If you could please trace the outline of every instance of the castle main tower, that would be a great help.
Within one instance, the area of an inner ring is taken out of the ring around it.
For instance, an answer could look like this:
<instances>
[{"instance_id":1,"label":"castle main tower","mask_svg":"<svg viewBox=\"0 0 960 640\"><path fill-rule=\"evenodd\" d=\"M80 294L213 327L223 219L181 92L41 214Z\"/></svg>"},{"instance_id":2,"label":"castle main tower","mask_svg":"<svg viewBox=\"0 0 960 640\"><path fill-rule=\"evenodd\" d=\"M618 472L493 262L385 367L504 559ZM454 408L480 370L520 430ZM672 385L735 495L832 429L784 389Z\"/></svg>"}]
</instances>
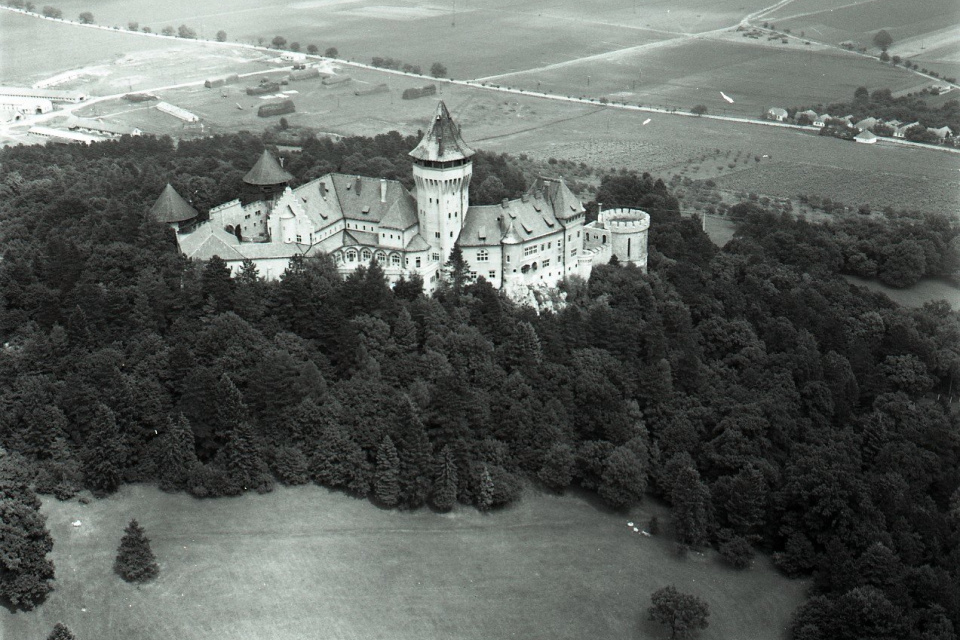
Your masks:
<instances>
[{"instance_id":1,"label":"castle main tower","mask_svg":"<svg viewBox=\"0 0 960 640\"><path fill-rule=\"evenodd\" d=\"M415 180L420 234L432 247L432 254L437 254L441 265L446 262L463 226L464 217L469 205L469 185L472 174L472 157L474 153L463 140L444 103L440 101L435 115L427 131L418 145L409 155L413 158L413 175Z\"/></svg>"}]
</instances>

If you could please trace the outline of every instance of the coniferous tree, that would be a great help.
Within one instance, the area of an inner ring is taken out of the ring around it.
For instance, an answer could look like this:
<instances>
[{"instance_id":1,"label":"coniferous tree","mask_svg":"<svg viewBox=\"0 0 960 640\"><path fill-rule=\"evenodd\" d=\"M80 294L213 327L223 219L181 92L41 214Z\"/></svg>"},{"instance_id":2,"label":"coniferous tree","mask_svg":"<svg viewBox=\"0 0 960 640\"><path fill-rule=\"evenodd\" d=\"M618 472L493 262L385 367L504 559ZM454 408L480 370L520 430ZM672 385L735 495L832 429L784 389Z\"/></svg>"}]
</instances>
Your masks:
<instances>
[{"instance_id":1,"label":"coniferous tree","mask_svg":"<svg viewBox=\"0 0 960 640\"><path fill-rule=\"evenodd\" d=\"M400 460L396 449L389 435L386 435L383 440L377 452L375 477L375 495L378 501L387 506L395 506L400 499L399 474Z\"/></svg>"},{"instance_id":2,"label":"coniferous tree","mask_svg":"<svg viewBox=\"0 0 960 640\"><path fill-rule=\"evenodd\" d=\"M678 538L681 543L697 547L706 543L708 535L709 521L710 495L709 489L702 481L696 469L692 467L685 467L678 474L672 490L672 495L674 522Z\"/></svg>"},{"instance_id":3,"label":"coniferous tree","mask_svg":"<svg viewBox=\"0 0 960 640\"><path fill-rule=\"evenodd\" d=\"M173 491L186 488L190 475L196 468L199 463L196 456L194 436L190 423L182 413L175 419L169 419L167 429L161 437L158 467L160 478L159 488L166 491Z\"/></svg>"},{"instance_id":4,"label":"coniferous tree","mask_svg":"<svg viewBox=\"0 0 960 640\"><path fill-rule=\"evenodd\" d=\"M486 465L484 464L481 469L479 487L479 491L477 499L477 507L482 511L487 511L492 507L494 499L494 490L495 492L494 482Z\"/></svg>"},{"instance_id":5,"label":"coniferous tree","mask_svg":"<svg viewBox=\"0 0 960 640\"><path fill-rule=\"evenodd\" d=\"M408 400L404 412L398 437L399 452L399 480L402 502L409 507L418 507L424 504L430 494L434 463L431 446L424 426L412 401Z\"/></svg>"},{"instance_id":6,"label":"coniferous tree","mask_svg":"<svg viewBox=\"0 0 960 640\"><path fill-rule=\"evenodd\" d=\"M126 528L120 543L114 565L114 570L127 582L146 582L156 577L159 573L159 566L151 549L149 540L146 536L144 530L134 518Z\"/></svg>"},{"instance_id":7,"label":"coniferous tree","mask_svg":"<svg viewBox=\"0 0 960 640\"><path fill-rule=\"evenodd\" d=\"M449 445L443 447L440 455L437 473L432 494L432 504L441 511L448 511L453 508L456 501L458 487L457 470L452 450Z\"/></svg>"},{"instance_id":8,"label":"coniferous tree","mask_svg":"<svg viewBox=\"0 0 960 640\"><path fill-rule=\"evenodd\" d=\"M120 486L123 461L123 448L114 413L108 407L98 403L94 411L94 415L91 425L91 434L86 447L85 465L87 486L96 493L112 493Z\"/></svg>"},{"instance_id":9,"label":"coniferous tree","mask_svg":"<svg viewBox=\"0 0 960 640\"><path fill-rule=\"evenodd\" d=\"M262 455L259 443L253 430L248 422L242 421L232 431L222 451L224 467L230 480L238 490L256 489L261 491L268 490L272 487L271 475Z\"/></svg>"},{"instance_id":10,"label":"coniferous tree","mask_svg":"<svg viewBox=\"0 0 960 640\"><path fill-rule=\"evenodd\" d=\"M13 605L17 609L29 610L41 602L53 588L51 582L54 578L54 565L46 556L53 549L53 541L45 525L45 517L39 513L40 503L36 496L28 486L4 482L0 482L0 568L0 597Z\"/></svg>"},{"instance_id":11,"label":"coniferous tree","mask_svg":"<svg viewBox=\"0 0 960 640\"><path fill-rule=\"evenodd\" d=\"M57 623L47 639L48 640L76 640L75 635L71 632L67 626L61 623Z\"/></svg>"}]
</instances>

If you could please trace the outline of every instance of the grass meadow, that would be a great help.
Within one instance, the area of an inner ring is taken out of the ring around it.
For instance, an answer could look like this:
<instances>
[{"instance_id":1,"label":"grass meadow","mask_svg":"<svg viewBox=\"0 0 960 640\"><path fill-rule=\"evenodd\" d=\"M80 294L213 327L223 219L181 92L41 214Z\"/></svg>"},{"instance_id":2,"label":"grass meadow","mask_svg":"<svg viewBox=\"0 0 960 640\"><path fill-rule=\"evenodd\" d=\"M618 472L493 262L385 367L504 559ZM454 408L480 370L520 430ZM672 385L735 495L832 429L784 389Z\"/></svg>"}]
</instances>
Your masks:
<instances>
[{"instance_id":1,"label":"grass meadow","mask_svg":"<svg viewBox=\"0 0 960 640\"><path fill-rule=\"evenodd\" d=\"M781 638L794 608L801 602L807 582L783 579L763 557L744 573L725 568L713 554L677 559L667 536L644 538L625 526L629 519L644 524L653 512L665 521L666 511L652 504L626 514L610 513L578 494L560 497L527 492L521 503L505 511L484 515L470 508L447 513L384 511L364 502L313 486L279 489L271 494L202 501L144 486L128 486L112 497L90 503L45 501L43 509L54 538L58 585L46 603L33 612L11 614L0 609L0 637L21 640L46 637L55 622L63 622L81 639L114 640L254 638L258 640L383 639L598 638L660 639L665 631L644 619L651 591L669 583L703 598L711 605L710 626L701 639L775 640ZM161 567L159 579L138 588L121 581L110 569L125 524L136 517L145 528Z\"/></svg>"},{"instance_id":2,"label":"grass meadow","mask_svg":"<svg viewBox=\"0 0 960 640\"><path fill-rule=\"evenodd\" d=\"M887 286L877 280L866 279L851 275L843 276L852 284L866 288L872 291L883 293L892 300L905 307L922 307L927 301L944 300L955 310L960 310L960 288L955 284L947 280L930 278L922 280L913 286L906 289L899 289Z\"/></svg>"}]
</instances>

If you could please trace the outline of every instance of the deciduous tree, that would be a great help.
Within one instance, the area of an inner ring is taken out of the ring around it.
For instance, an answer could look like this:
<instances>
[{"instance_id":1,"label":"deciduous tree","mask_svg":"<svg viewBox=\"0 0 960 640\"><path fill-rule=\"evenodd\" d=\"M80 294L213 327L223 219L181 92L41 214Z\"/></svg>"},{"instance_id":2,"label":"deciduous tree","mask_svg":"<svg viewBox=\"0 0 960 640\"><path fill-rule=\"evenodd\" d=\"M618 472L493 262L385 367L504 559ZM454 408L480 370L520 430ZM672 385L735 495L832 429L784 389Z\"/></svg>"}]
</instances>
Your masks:
<instances>
[{"instance_id":1,"label":"deciduous tree","mask_svg":"<svg viewBox=\"0 0 960 640\"><path fill-rule=\"evenodd\" d=\"M672 586L668 586L655 591L651 596L652 605L649 610L649 619L668 626L671 632L670 639L683 639L692 637L699 631L708 627L709 607L705 601L693 595L682 593Z\"/></svg>"}]
</instances>

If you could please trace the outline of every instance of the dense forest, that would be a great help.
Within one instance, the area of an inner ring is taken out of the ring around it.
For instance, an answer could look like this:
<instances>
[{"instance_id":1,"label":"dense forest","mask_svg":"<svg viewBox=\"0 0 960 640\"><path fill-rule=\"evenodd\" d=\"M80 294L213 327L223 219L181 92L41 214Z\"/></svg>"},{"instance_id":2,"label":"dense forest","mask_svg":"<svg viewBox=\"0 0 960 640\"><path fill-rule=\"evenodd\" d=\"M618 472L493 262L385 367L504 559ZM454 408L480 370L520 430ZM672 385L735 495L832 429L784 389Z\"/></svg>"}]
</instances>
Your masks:
<instances>
[{"instance_id":1,"label":"dense forest","mask_svg":"<svg viewBox=\"0 0 960 640\"><path fill-rule=\"evenodd\" d=\"M795 614L796 640L894 639L950 640L960 622L960 420L950 404L960 372L960 318L943 302L908 311L839 277L847 259L836 231L758 209L747 211L736 238L720 251L693 220L680 218L677 201L659 179L624 172L604 178L597 198L609 206L641 206L652 214L650 273L614 262L564 286L568 305L552 314L514 306L483 280L469 282L461 264L433 297L425 297L416 277L389 288L376 262L342 280L328 259L294 260L279 281L267 283L250 263L233 279L222 260L191 264L178 254L172 232L144 215L168 180L201 209L235 197L241 177L262 148L262 141L243 134L174 144L169 139L139 138L86 146L17 147L0 152L0 447L0 512L8 526L0 536L0 596L22 609L43 601L55 569L44 557L51 547L34 491L67 500L83 488L103 496L132 481L208 498L310 481L394 507L449 509L456 503L494 510L519 499L524 485L559 491L579 486L619 509L653 494L672 506L671 531L681 548L715 546L736 566L761 549L789 576L814 575L812 598ZM287 167L300 181L337 169L408 179L405 155L416 139L389 135L310 144ZM522 177L508 157L482 156L474 173L496 177L509 196L523 188ZM951 238L957 223L934 216Z\"/></svg>"}]
</instances>

